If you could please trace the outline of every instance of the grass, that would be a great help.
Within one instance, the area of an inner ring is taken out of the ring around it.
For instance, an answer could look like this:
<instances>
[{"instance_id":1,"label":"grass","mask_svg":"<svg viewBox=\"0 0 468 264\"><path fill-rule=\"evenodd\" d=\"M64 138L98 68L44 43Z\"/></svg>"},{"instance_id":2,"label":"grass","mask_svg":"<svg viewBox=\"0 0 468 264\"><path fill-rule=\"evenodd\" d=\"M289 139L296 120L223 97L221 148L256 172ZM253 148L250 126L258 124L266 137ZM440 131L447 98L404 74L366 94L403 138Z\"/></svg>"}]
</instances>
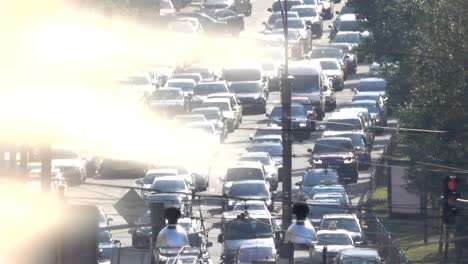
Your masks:
<instances>
[{"instance_id":1,"label":"grass","mask_svg":"<svg viewBox=\"0 0 468 264\"><path fill-rule=\"evenodd\" d=\"M416 263L438 263L439 259L438 250L438 243L436 243L439 239L439 218L431 217L431 209L428 210L429 218L427 218L427 225L428 243L424 244L424 223L422 218L416 216L412 217L394 217L390 218L389 216L387 202L387 187L380 187L375 189L370 198L373 202L373 209L377 216L391 234L393 239L395 239L398 243L408 259Z\"/></svg>"}]
</instances>

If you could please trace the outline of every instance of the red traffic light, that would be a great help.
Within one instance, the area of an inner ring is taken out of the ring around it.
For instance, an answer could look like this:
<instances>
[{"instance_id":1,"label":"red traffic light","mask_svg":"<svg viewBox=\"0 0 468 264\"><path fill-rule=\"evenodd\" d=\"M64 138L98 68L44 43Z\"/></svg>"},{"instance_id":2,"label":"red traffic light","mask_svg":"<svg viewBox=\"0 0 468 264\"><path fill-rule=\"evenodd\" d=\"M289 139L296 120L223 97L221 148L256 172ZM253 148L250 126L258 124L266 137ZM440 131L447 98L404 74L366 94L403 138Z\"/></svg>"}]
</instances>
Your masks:
<instances>
[{"instance_id":1,"label":"red traffic light","mask_svg":"<svg viewBox=\"0 0 468 264\"><path fill-rule=\"evenodd\" d=\"M457 188L457 184L456 179L450 179L447 184L447 187L449 191L454 192L455 192Z\"/></svg>"}]
</instances>

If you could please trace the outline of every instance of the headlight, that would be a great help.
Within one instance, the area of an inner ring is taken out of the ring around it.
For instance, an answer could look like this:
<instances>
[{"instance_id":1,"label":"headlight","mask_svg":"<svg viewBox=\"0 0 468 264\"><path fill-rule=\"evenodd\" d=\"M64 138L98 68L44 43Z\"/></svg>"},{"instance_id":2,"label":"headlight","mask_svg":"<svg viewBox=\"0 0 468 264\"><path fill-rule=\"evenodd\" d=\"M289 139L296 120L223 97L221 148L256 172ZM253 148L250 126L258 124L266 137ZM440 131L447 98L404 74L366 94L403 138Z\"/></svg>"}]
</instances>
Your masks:
<instances>
[{"instance_id":1,"label":"headlight","mask_svg":"<svg viewBox=\"0 0 468 264\"><path fill-rule=\"evenodd\" d=\"M229 206L234 206L235 202L234 200L229 200L228 203Z\"/></svg>"},{"instance_id":2,"label":"headlight","mask_svg":"<svg viewBox=\"0 0 468 264\"><path fill-rule=\"evenodd\" d=\"M221 128L222 126L223 128L224 124L222 121L218 121L217 124L217 126Z\"/></svg>"},{"instance_id":3,"label":"headlight","mask_svg":"<svg viewBox=\"0 0 468 264\"><path fill-rule=\"evenodd\" d=\"M376 118L375 120L376 122L380 122L380 118Z\"/></svg>"},{"instance_id":4,"label":"headlight","mask_svg":"<svg viewBox=\"0 0 468 264\"><path fill-rule=\"evenodd\" d=\"M269 199L265 201L265 204L268 206L272 205L271 204L271 200Z\"/></svg>"},{"instance_id":5,"label":"headlight","mask_svg":"<svg viewBox=\"0 0 468 264\"><path fill-rule=\"evenodd\" d=\"M302 128L307 126L307 124L305 123L299 123L299 127L303 127Z\"/></svg>"},{"instance_id":6,"label":"headlight","mask_svg":"<svg viewBox=\"0 0 468 264\"><path fill-rule=\"evenodd\" d=\"M345 164L349 164L354 162L356 160L353 158L345 158L344 161Z\"/></svg>"},{"instance_id":7,"label":"headlight","mask_svg":"<svg viewBox=\"0 0 468 264\"><path fill-rule=\"evenodd\" d=\"M321 164L324 162L322 160L318 159L313 159L313 163L317 164Z\"/></svg>"}]
</instances>

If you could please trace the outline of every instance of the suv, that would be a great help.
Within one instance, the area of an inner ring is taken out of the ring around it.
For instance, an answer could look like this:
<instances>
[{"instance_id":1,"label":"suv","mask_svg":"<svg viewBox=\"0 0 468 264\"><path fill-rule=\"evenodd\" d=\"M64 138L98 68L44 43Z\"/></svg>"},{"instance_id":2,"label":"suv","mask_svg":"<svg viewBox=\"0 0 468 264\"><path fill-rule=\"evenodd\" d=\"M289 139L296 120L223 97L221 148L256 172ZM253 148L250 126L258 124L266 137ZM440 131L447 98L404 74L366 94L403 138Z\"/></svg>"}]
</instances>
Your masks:
<instances>
[{"instance_id":1,"label":"suv","mask_svg":"<svg viewBox=\"0 0 468 264\"><path fill-rule=\"evenodd\" d=\"M359 132L364 134L368 142L372 140L373 136L373 132L367 124L364 116L360 113L353 111L340 111L338 112L334 112L330 117L327 122L325 130L323 136L327 136L336 134L336 132Z\"/></svg>"},{"instance_id":2,"label":"suv","mask_svg":"<svg viewBox=\"0 0 468 264\"><path fill-rule=\"evenodd\" d=\"M376 128L376 131L383 132L384 129L381 127L387 125L387 113L380 106L379 102L376 100L356 100L351 103L352 107L363 107L367 108L374 122L375 126L381 126Z\"/></svg>"},{"instance_id":3,"label":"suv","mask_svg":"<svg viewBox=\"0 0 468 264\"><path fill-rule=\"evenodd\" d=\"M262 163L263 166L267 174L267 178L270 182L270 186L272 190L276 190L278 186L278 170L279 164L275 162L267 152L250 152L242 154L242 155L238 161L245 162L249 161L253 162L253 161Z\"/></svg>"},{"instance_id":4,"label":"suv","mask_svg":"<svg viewBox=\"0 0 468 264\"><path fill-rule=\"evenodd\" d=\"M364 237L363 230L367 228L367 226L361 227L359 220L355 215L351 214L325 214L322 218L320 225L320 230L326 230L331 228L332 222L337 229L344 229L350 233L355 243L361 243L365 241Z\"/></svg>"},{"instance_id":5,"label":"suv","mask_svg":"<svg viewBox=\"0 0 468 264\"><path fill-rule=\"evenodd\" d=\"M369 168L371 164L371 149L370 145L367 141L366 136L361 132L337 132L332 134L328 134L327 136L334 136L345 137L350 138L356 151L358 159L359 164L359 168Z\"/></svg>"},{"instance_id":6,"label":"suv","mask_svg":"<svg viewBox=\"0 0 468 264\"><path fill-rule=\"evenodd\" d=\"M215 128L220 134L220 137L222 144L228 135L227 119L223 116L222 111L217 107L200 107L192 109L192 113L197 114L203 115L207 122L212 123Z\"/></svg>"},{"instance_id":7,"label":"suv","mask_svg":"<svg viewBox=\"0 0 468 264\"><path fill-rule=\"evenodd\" d=\"M227 204L223 201L224 210L228 209L232 209L236 203L240 200L259 200L264 201L265 204L270 211L273 211L274 207L271 198L271 193L269 190L269 184L264 180L249 180L239 181L233 182L227 194L222 195L227 198Z\"/></svg>"},{"instance_id":8,"label":"suv","mask_svg":"<svg viewBox=\"0 0 468 264\"><path fill-rule=\"evenodd\" d=\"M331 182L338 183L338 174L336 170L330 169L324 168L326 169L320 169L316 168L314 169L307 169L302 178L302 180L296 183L296 186L299 186L299 198L305 198L309 197L309 193L311 192L312 188L325 182Z\"/></svg>"},{"instance_id":9,"label":"suv","mask_svg":"<svg viewBox=\"0 0 468 264\"><path fill-rule=\"evenodd\" d=\"M319 138L316 142L313 149L308 149L307 151L312 154L309 161L314 168L331 168L337 170L339 177L342 181L348 180L351 182L356 183L358 179L358 159L354 147L350 138L342 137L328 137L324 138Z\"/></svg>"},{"instance_id":10,"label":"suv","mask_svg":"<svg viewBox=\"0 0 468 264\"><path fill-rule=\"evenodd\" d=\"M300 139L307 139L311 136L311 131L315 130L315 120L310 120L307 112L303 105L299 104L291 104L291 120L292 132L294 137ZM265 114L269 119L269 125L281 126L282 122L282 105L277 105L272 109L271 114Z\"/></svg>"},{"instance_id":11,"label":"suv","mask_svg":"<svg viewBox=\"0 0 468 264\"><path fill-rule=\"evenodd\" d=\"M268 183L268 187L270 184L267 178L267 174L263 166L260 162L254 161L242 161L228 168L226 175L224 179L221 178L221 181L223 181L222 193L228 195L230 189L234 182L250 180L262 180Z\"/></svg>"}]
</instances>

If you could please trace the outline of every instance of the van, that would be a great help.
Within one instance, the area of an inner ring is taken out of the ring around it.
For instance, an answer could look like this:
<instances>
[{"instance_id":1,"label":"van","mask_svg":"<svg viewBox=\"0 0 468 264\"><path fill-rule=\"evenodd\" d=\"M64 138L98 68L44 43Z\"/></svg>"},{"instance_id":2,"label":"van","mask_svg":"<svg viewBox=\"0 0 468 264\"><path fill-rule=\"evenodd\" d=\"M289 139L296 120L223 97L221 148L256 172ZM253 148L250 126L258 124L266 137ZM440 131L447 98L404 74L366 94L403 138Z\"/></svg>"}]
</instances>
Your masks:
<instances>
[{"instance_id":1,"label":"van","mask_svg":"<svg viewBox=\"0 0 468 264\"><path fill-rule=\"evenodd\" d=\"M289 65L288 74L295 78L291 82L291 91L293 97L306 97L310 98L317 114L317 116L320 120L324 117L325 113L325 106L326 100L324 92L325 86L328 81L325 74L322 74L322 68L318 62L308 61L291 61Z\"/></svg>"},{"instance_id":2,"label":"van","mask_svg":"<svg viewBox=\"0 0 468 264\"><path fill-rule=\"evenodd\" d=\"M265 75L261 64L253 63L245 63L239 64L228 65L222 68L222 79L226 81L229 85L233 82L246 81L254 81L259 83L264 90L268 91L268 79Z\"/></svg>"}]
</instances>

